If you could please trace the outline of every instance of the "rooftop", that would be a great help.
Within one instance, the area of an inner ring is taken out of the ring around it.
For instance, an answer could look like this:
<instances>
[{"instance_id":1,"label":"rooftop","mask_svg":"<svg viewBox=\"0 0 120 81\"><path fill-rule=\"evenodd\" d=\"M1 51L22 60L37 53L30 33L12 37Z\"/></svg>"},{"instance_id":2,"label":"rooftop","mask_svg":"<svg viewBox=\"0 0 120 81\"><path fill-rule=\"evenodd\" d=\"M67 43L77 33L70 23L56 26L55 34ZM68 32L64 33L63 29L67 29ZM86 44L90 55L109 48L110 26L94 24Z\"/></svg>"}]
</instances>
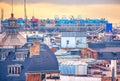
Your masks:
<instances>
[{"instance_id":1,"label":"rooftop","mask_svg":"<svg viewBox=\"0 0 120 81\"><path fill-rule=\"evenodd\" d=\"M41 49L45 48L43 49L47 49L45 50L40 52L40 55L35 55L31 57L30 66L29 64L28 72L50 72L54 71L58 72L58 64L57 60L55 56L48 47L49 46L44 45L40 46L44 48Z\"/></svg>"},{"instance_id":2,"label":"rooftop","mask_svg":"<svg viewBox=\"0 0 120 81\"><path fill-rule=\"evenodd\" d=\"M39 49L43 48L41 49L46 49L39 52L41 53L37 55L33 55L32 57L29 57L29 51L21 50L23 48L19 49L17 48L16 50L18 51L16 52L20 54L27 53L27 57L23 60L16 59L16 55L14 51L12 53L12 49L10 53L8 50L8 55L6 59L4 60L0 60L0 67L1 65L0 70L1 68L0 75L0 81L25 81L25 73L35 73L39 72L40 74L40 72L44 73L59 72L57 59L56 58L53 52L51 52L51 51L45 44L41 44L41 48ZM8 70L8 66L12 66L10 65L15 66L13 65L17 66L17 65L21 66L21 70L20 75L14 76L15 75L10 76L12 75L9 75ZM25 49L24 47L23 49ZM2 54L1 52L0 54ZM7 53L7 50L6 51Z\"/></svg>"}]
</instances>

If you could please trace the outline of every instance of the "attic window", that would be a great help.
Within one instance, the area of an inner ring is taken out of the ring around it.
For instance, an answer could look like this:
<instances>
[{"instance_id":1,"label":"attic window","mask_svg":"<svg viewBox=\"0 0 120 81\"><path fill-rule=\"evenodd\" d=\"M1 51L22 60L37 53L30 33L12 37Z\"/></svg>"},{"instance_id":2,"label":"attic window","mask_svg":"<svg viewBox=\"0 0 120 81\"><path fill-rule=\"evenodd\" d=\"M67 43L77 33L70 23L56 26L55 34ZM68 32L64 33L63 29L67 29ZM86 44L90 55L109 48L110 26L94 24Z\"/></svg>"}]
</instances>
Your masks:
<instances>
[{"instance_id":1,"label":"attic window","mask_svg":"<svg viewBox=\"0 0 120 81\"><path fill-rule=\"evenodd\" d=\"M117 55L114 51L112 54L115 58Z\"/></svg>"},{"instance_id":2,"label":"attic window","mask_svg":"<svg viewBox=\"0 0 120 81\"><path fill-rule=\"evenodd\" d=\"M1 60L5 60L7 56L6 53L2 53L1 56Z\"/></svg>"},{"instance_id":3,"label":"attic window","mask_svg":"<svg viewBox=\"0 0 120 81\"><path fill-rule=\"evenodd\" d=\"M46 46L42 45L40 45L40 51L46 51Z\"/></svg>"},{"instance_id":4,"label":"attic window","mask_svg":"<svg viewBox=\"0 0 120 81\"><path fill-rule=\"evenodd\" d=\"M103 53L99 53L99 57L102 58L103 57Z\"/></svg>"},{"instance_id":5,"label":"attic window","mask_svg":"<svg viewBox=\"0 0 120 81\"><path fill-rule=\"evenodd\" d=\"M27 54L16 54L16 60L25 60L25 59L27 56Z\"/></svg>"},{"instance_id":6,"label":"attic window","mask_svg":"<svg viewBox=\"0 0 120 81\"><path fill-rule=\"evenodd\" d=\"M21 65L19 64L15 64L17 65L8 65L8 75L11 76L19 76L21 72Z\"/></svg>"}]
</instances>

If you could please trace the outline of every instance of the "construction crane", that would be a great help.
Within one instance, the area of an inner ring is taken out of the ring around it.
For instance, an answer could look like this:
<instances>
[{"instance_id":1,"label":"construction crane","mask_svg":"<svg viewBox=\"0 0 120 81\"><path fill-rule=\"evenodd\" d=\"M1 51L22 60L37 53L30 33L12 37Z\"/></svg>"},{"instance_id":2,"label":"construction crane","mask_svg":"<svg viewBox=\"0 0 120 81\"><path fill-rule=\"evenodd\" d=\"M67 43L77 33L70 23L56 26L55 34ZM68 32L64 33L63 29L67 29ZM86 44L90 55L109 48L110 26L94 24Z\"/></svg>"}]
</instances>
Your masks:
<instances>
[{"instance_id":1,"label":"construction crane","mask_svg":"<svg viewBox=\"0 0 120 81\"><path fill-rule=\"evenodd\" d=\"M24 0L24 18L27 19L26 10L26 0Z\"/></svg>"},{"instance_id":2,"label":"construction crane","mask_svg":"<svg viewBox=\"0 0 120 81\"><path fill-rule=\"evenodd\" d=\"M4 18L4 11L2 7L1 9L1 20L5 19Z\"/></svg>"},{"instance_id":3,"label":"construction crane","mask_svg":"<svg viewBox=\"0 0 120 81\"><path fill-rule=\"evenodd\" d=\"M1 27L3 18L4 15L2 14L4 14L3 9L2 7L1 9L1 13L0 24L0 33L1 31L2 27L1 29L2 25Z\"/></svg>"}]
</instances>

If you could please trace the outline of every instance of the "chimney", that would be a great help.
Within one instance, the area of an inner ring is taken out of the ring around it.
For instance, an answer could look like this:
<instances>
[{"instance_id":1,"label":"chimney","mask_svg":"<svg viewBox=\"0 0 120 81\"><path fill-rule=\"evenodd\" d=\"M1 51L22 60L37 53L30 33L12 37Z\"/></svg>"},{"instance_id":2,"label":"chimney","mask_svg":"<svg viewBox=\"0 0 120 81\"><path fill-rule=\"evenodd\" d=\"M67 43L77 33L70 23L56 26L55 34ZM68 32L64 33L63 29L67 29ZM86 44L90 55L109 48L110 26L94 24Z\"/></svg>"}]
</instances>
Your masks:
<instances>
[{"instance_id":1,"label":"chimney","mask_svg":"<svg viewBox=\"0 0 120 81\"><path fill-rule=\"evenodd\" d=\"M33 42L33 46L30 47L30 57L32 57L34 55L39 55L40 53L40 42Z\"/></svg>"},{"instance_id":2,"label":"chimney","mask_svg":"<svg viewBox=\"0 0 120 81\"><path fill-rule=\"evenodd\" d=\"M117 64L116 60L111 60L111 70L113 76L114 74L113 78L114 76L116 79L117 75Z\"/></svg>"}]
</instances>

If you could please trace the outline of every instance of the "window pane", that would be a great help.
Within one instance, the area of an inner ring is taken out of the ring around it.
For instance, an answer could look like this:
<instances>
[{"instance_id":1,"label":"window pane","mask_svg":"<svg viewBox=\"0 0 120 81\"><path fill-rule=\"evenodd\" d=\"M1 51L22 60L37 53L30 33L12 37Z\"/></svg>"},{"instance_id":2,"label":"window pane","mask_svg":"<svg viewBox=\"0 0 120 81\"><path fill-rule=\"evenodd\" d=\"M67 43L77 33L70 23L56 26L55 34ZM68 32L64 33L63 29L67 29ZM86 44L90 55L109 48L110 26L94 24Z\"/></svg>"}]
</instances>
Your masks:
<instances>
[{"instance_id":1,"label":"window pane","mask_svg":"<svg viewBox=\"0 0 120 81\"><path fill-rule=\"evenodd\" d=\"M18 67L18 74L20 74L20 67Z\"/></svg>"},{"instance_id":2,"label":"window pane","mask_svg":"<svg viewBox=\"0 0 120 81\"><path fill-rule=\"evenodd\" d=\"M8 70L10 71L8 71L10 75L11 73L11 68L10 66Z\"/></svg>"},{"instance_id":3,"label":"window pane","mask_svg":"<svg viewBox=\"0 0 120 81\"><path fill-rule=\"evenodd\" d=\"M15 74L18 74L17 69L17 67L15 67Z\"/></svg>"},{"instance_id":4,"label":"window pane","mask_svg":"<svg viewBox=\"0 0 120 81\"><path fill-rule=\"evenodd\" d=\"M21 68L21 66L19 64L18 66L14 65L9 65L8 68L8 74L13 76L16 75L20 74Z\"/></svg>"},{"instance_id":5,"label":"window pane","mask_svg":"<svg viewBox=\"0 0 120 81\"><path fill-rule=\"evenodd\" d=\"M12 68L12 74L14 74L14 67L10 67Z\"/></svg>"}]
</instances>

